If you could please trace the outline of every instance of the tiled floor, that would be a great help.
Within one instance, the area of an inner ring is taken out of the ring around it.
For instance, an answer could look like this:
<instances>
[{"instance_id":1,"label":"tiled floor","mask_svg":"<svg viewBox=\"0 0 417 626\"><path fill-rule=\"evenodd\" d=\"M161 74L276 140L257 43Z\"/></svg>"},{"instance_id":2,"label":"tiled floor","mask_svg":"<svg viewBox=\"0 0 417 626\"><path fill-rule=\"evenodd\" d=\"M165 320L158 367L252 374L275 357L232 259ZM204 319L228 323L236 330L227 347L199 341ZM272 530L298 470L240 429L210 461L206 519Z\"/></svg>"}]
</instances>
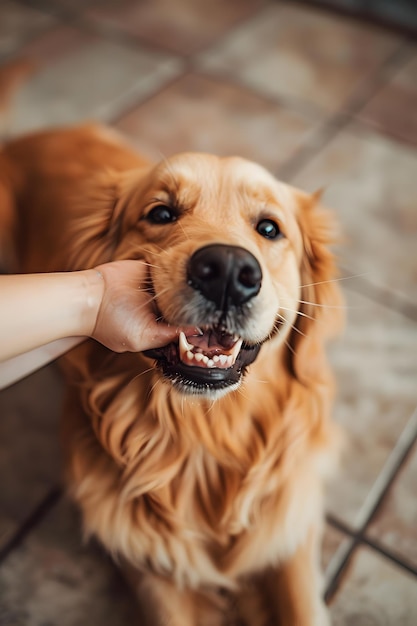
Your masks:
<instances>
[{"instance_id":1,"label":"tiled floor","mask_svg":"<svg viewBox=\"0 0 417 626\"><path fill-rule=\"evenodd\" d=\"M247 156L260 162L286 180L311 191L325 185L324 202L336 210L347 240L340 252L347 306L348 330L331 351L340 391L334 415L347 431L348 443L340 472L329 489L328 516L324 545L327 596L335 626L415 626L417 622L417 193L417 47L406 36L290 1L222 0L119 0L0 0L0 63L19 57L35 59L38 69L17 95L8 124L11 135L34 128L92 118L108 121L125 133L146 153L156 158L186 149ZM58 440L61 382L52 365L0 394L0 626L120 626L135 621L132 602L110 561L94 546L81 544L77 515L58 490L60 459Z\"/></svg>"}]
</instances>

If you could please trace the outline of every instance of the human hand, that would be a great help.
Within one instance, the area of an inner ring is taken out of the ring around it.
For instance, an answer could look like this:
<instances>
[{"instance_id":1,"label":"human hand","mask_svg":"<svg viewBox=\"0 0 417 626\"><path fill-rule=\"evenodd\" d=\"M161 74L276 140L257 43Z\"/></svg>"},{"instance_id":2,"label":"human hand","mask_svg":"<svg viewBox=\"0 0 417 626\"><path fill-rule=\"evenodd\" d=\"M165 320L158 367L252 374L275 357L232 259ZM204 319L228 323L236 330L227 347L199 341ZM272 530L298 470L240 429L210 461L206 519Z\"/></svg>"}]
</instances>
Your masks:
<instances>
[{"instance_id":1,"label":"human hand","mask_svg":"<svg viewBox=\"0 0 417 626\"><path fill-rule=\"evenodd\" d=\"M122 352L126 351L139 352L154 348L162 347L175 339L178 335L180 329L157 321L152 303L153 298L146 290L146 282L148 275L148 269L145 262L136 260L122 260L101 265L89 271L95 272L95 279L102 290L100 303L94 327L90 335L110 349L116 352ZM193 328L191 332L199 332Z\"/></svg>"}]
</instances>

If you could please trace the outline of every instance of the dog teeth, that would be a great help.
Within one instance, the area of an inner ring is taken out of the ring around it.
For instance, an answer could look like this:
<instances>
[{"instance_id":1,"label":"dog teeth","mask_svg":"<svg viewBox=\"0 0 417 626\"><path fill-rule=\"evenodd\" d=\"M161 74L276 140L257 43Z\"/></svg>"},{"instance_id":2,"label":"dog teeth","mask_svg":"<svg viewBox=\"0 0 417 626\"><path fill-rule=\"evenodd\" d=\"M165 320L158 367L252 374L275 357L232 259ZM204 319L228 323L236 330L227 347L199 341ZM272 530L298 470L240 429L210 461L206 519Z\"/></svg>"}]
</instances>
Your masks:
<instances>
[{"instance_id":1,"label":"dog teeth","mask_svg":"<svg viewBox=\"0 0 417 626\"><path fill-rule=\"evenodd\" d=\"M188 342L185 335L183 331L182 330L179 334L179 342L180 350L181 352L185 352L192 351L194 346Z\"/></svg>"},{"instance_id":2,"label":"dog teeth","mask_svg":"<svg viewBox=\"0 0 417 626\"><path fill-rule=\"evenodd\" d=\"M233 366L235 362L242 345L242 340L237 337L236 342L230 354L214 354L211 358L204 354L199 347L196 347L189 343L183 331L179 332L179 353L181 361L186 364L191 365L210 368L220 367L221 368L229 368Z\"/></svg>"}]
</instances>

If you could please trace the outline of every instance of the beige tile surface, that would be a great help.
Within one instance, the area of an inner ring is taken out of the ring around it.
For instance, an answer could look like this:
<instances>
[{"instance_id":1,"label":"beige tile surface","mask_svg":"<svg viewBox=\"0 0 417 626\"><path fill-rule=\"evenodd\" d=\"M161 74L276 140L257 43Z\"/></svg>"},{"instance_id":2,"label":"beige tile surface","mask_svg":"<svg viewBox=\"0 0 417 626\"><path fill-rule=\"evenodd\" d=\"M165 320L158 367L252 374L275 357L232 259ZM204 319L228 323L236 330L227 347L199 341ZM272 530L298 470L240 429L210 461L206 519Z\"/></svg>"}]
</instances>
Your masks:
<instances>
[{"instance_id":1,"label":"beige tile surface","mask_svg":"<svg viewBox=\"0 0 417 626\"><path fill-rule=\"evenodd\" d=\"M61 473L61 457L58 434L61 409L62 386L60 376L54 366L49 366L0 393L0 549L5 545L19 526L46 495L50 488L59 481Z\"/></svg>"},{"instance_id":2,"label":"beige tile surface","mask_svg":"<svg viewBox=\"0 0 417 626\"><path fill-rule=\"evenodd\" d=\"M417 48L413 46L414 53L406 64L395 74L391 80L380 89L359 114L359 118L372 127L395 138L412 145L417 145Z\"/></svg>"},{"instance_id":3,"label":"beige tile surface","mask_svg":"<svg viewBox=\"0 0 417 626\"><path fill-rule=\"evenodd\" d=\"M19 48L29 39L50 26L54 24L55 20L49 15L38 10L15 0L1 0L0 15L0 58L19 52Z\"/></svg>"},{"instance_id":4,"label":"beige tile surface","mask_svg":"<svg viewBox=\"0 0 417 626\"><path fill-rule=\"evenodd\" d=\"M280 3L271 3L252 20L237 29L217 45L200 56L201 66L209 70L224 72L233 79L237 78L260 92L281 98L310 103L317 111L330 112L341 106L345 106L356 91L364 86L371 75L400 44L400 39L385 32L339 16L288 2Z\"/></svg>"},{"instance_id":5,"label":"beige tile surface","mask_svg":"<svg viewBox=\"0 0 417 626\"><path fill-rule=\"evenodd\" d=\"M120 573L107 556L102 553L94 544L83 544L80 532L80 520L75 508L63 497L58 504L9 557L0 569L0 625L18 625L79 626L83 624L94 626L122 626L132 623L138 623L134 598L125 585ZM326 565L345 538L329 525L326 529L324 541L324 560Z\"/></svg>"},{"instance_id":6,"label":"beige tile surface","mask_svg":"<svg viewBox=\"0 0 417 626\"><path fill-rule=\"evenodd\" d=\"M346 290L347 326L344 336L331 348L331 359L334 366L339 390L334 412L335 418L342 426L346 435L346 446L341 462L339 473L329 485L328 494L328 510L336 517L354 528L362 525L373 502L373 488L390 456L391 452L408 422L417 403L417 388L415 382L415 374L417 347L417 324L408 320L401 315L352 292Z\"/></svg>"},{"instance_id":7,"label":"beige tile surface","mask_svg":"<svg viewBox=\"0 0 417 626\"><path fill-rule=\"evenodd\" d=\"M79 519L71 505L63 499L0 567L0 625L8 626L122 626L135 623L136 612L134 602L117 569L97 547L83 545L79 528Z\"/></svg>"},{"instance_id":8,"label":"beige tile surface","mask_svg":"<svg viewBox=\"0 0 417 626\"><path fill-rule=\"evenodd\" d=\"M117 127L137 142L138 148L156 160L177 152L192 150L227 155L237 154L256 161L273 170L292 156L307 140L315 125L314 119L269 102L243 88L196 74L188 74L124 117L117 123Z\"/></svg>"},{"instance_id":9,"label":"beige tile surface","mask_svg":"<svg viewBox=\"0 0 417 626\"><path fill-rule=\"evenodd\" d=\"M351 548L353 541L351 537L341 532L329 523L326 523L324 531L321 553L321 560L325 593L329 585L338 571L347 554Z\"/></svg>"},{"instance_id":10,"label":"beige tile surface","mask_svg":"<svg viewBox=\"0 0 417 626\"><path fill-rule=\"evenodd\" d=\"M387 495L367 531L367 535L391 550L402 559L412 565L417 571L417 450L416 445L411 455L391 486Z\"/></svg>"},{"instance_id":11,"label":"beige tile surface","mask_svg":"<svg viewBox=\"0 0 417 626\"><path fill-rule=\"evenodd\" d=\"M295 176L292 183L311 191L324 187L323 203L335 210L340 222L345 241L340 250L341 263L352 273L363 275L366 280L383 288L399 294L408 301L417 304L417 215L415 199L417 195L417 153L409 147L354 125L340 133L312 159L310 163Z\"/></svg>"},{"instance_id":12,"label":"beige tile surface","mask_svg":"<svg viewBox=\"0 0 417 626\"><path fill-rule=\"evenodd\" d=\"M74 28L62 26L33 41L21 53L38 62L38 70L19 92L14 107L10 132L15 134L46 126L74 123L87 119L110 120L126 108L148 96L181 71L181 63L165 55L144 50L140 48L86 33Z\"/></svg>"},{"instance_id":13,"label":"beige tile surface","mask_svg":"<svg viewBox=\"0 0 417 626\"><path fill-rule=\"evenodd\" d=\"M188 54L202 48L214 39L220 36L237 21L249 16L256 8L262 4L262 0L213 0L209 2L202 0L178 0L174 3L170 0L155 0L151 2L139 2L135 0L121 0L117 3L108 0L96 2L92 1L91 8L88 12L89 17L96 19L99 23L106 24L151 43L165 50L180 54Z\"/></svg>"},{"instance_id":14,"label":"beige tile surface","mask_svg":"<svg viewBox=\"0 0 417 626\"><path fill-rule=\"evenodd\" d=\"M332 626L414 626L417 622L417 586L415 578L411 574L382 558L376 553L365 547L361 547L356 551L353 560L342 581L341 587L331 603Z\"/></svg>"}]
</instances>

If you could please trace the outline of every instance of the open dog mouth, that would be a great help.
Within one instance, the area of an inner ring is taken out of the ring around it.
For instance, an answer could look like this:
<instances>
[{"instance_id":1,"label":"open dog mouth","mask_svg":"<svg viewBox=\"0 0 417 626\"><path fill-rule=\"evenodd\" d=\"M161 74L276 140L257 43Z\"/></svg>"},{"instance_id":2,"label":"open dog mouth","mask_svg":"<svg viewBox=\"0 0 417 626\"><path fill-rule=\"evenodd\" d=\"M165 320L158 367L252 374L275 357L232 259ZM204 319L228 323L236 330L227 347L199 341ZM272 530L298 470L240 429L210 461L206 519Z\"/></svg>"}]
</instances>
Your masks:
<instances>
[{"instance_id":1,"label":"open dog mouth","mask_svg":"<svg viewBox=\"0 0 417 626\"><path fill-rule=\"evenodd\" d=\"M252 345L245 342L241 337L231 334L218 326L208 326L202 328L202 335L187 335L181 331L177 343L171 343L163 348L145 351L145 355L155 359L165 375L175 386L188 393L201 394L238 385L247 366L255 360L260 350L260 344Z\"/></svg>"}]
</instances>

